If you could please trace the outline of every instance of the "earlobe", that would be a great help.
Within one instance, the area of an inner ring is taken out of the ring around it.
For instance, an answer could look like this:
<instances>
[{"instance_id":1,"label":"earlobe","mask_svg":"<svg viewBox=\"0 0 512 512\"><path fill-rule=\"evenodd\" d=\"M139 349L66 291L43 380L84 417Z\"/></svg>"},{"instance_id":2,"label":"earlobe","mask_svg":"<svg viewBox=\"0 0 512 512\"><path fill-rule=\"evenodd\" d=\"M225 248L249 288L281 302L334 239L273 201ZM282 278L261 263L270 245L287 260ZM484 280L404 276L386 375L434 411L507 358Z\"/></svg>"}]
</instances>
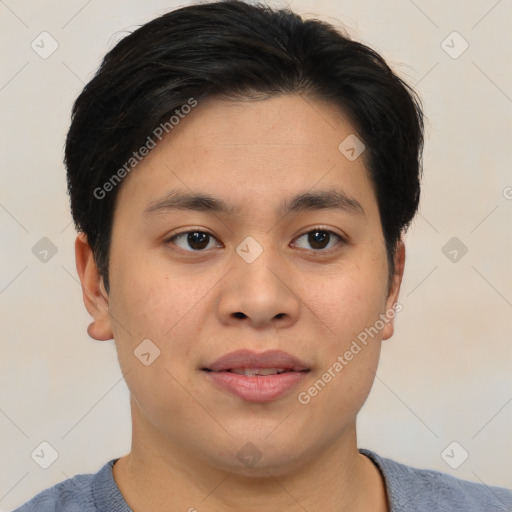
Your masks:
<instances>
[{"instance_id":1,"label":"earlobe","mask_svg":"<svg viewBox=\"0 0 512 512\"><path fill-rule=\"evenodd\" d=\"M89 325L87 331L90 337L96 340L101 341L113 339L113 334L109 309L109 298L104 286L103 280L100 274L94 258L92 250L88 243L86 235L80 231L75 242L75 255L77 271L81 282L84 303L89 314L93 317L93 321Z\"/></svg>"},{"instance_id":2,"label":"earlobe","mask_svg":"<svg viewBox=\"0 0 512 512\"><path fill-rule=\"evenodd\" d=\"M391 289L386 301L386 324L382 331L382 340L386 340L392 337L394 330L394 319L397 313L402 308L397 308L396 306L403 277L405 266L405 244L401 238L397 244L394 258L395 268Z\"/></svg>"}]
</instances>

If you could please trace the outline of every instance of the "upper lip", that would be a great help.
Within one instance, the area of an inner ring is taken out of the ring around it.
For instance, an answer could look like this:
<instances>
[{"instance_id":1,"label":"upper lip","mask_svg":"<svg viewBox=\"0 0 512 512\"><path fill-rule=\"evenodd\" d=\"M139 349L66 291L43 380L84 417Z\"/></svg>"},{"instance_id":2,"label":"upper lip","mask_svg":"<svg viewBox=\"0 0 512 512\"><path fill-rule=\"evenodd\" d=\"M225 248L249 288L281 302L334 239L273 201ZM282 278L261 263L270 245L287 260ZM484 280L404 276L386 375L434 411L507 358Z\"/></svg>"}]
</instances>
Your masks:
<instances>
[{"instance_id":1,"label":"upper lip","mask_svg":"<svg viewBox=\"0 0 512 512\"><path fill-rule=\"evenodd\" d=\"M280 368L292 371L305 371L309 369L305 363L296 357L289 354L281 350L271 350L259 353L246 349L238 350L222 356L206 367L202 369L216 372L235 369L248 368L254 369L261 368Z\"/></svg>"}]
</instances>

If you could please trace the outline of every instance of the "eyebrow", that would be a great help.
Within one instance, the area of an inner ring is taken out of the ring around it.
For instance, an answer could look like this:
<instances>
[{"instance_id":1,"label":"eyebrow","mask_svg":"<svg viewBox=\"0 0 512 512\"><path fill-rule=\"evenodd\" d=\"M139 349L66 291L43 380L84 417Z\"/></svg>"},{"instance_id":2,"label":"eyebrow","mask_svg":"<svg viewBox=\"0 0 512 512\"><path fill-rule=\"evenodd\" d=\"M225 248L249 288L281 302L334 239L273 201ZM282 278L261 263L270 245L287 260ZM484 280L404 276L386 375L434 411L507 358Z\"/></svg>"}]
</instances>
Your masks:
<instances>
[{"instance_id":1,"label":"eyebrow","mask_svg":"<svg viewBox=\"0 0 512 512\"><path fill-rule=\"evenodd\" d=\"M150 203L144 210L144 216L166 213L175 210L186 210L206 212L231 216L239 212L238 208L208 194L182 191L175 189L170 191L162 197ZM300 193L289 200L283 202L277 212L280 216L295 212L311 211L333 209L360 216L366 217L366 214L360 202L338 189L330 189L321 191Z\"/></svg>"}]
</instances>

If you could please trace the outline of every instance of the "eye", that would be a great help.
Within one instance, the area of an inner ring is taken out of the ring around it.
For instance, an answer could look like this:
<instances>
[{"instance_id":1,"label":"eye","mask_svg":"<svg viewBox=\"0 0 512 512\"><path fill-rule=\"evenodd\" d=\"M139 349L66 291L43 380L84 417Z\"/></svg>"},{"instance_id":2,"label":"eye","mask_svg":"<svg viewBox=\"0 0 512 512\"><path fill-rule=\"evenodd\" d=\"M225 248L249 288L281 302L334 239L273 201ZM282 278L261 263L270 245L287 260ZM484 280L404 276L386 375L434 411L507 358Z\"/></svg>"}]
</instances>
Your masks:
<instances>
[{"instance_id":1,"label":"eye","mask_svg":"<svg viewBox=\"0 0 512 512\"><path fill-rule=\"evenodd\" d=\"M196 230L192 230L177 234L168 239L166 242L171 242L173 243L182 249L191 252L200 252L210 248L210 242L217 240L211 234L203 231ZM217 246L221 246L221 244L217 244Z\"/></svg>"},{"instance_id":2,"label":"eye","mask_svg":"<svg viewBox=\"0 0 512 512\"><path fill-rule=\"evenodd\" d=\"M174 235L165 241L167 243L171 242L187 252L203 252L214 247L222 247L222 245L214 236L207 232L199 230L191 230ZM307 249L311 248L316 252L326 252L341 242L345 242L344 238L330 230L320 228L316 228L298 237L293 245L297 247ZM310 244L310 247L301 246L299 240L304 239L306 244Z\"/></svg>"},{"instance_id":3,"label":"eye","mask_svg":"<svg viewBox=\"0 0 512 512\"><path fill-rule=\"evenodd\" d=\"M297 240L305 239L306 243L310 245L315 251L325 251L332 248L338 244L328 245L333 241L333 237L338 240L338 243L345 241L341 236L327 229L316 228L306 233L305 233L297 238L293 246L297 246ZM299 248L304 248L308 249L308 247L301 247L299 244Z\"/></svg>"}]
</instances>

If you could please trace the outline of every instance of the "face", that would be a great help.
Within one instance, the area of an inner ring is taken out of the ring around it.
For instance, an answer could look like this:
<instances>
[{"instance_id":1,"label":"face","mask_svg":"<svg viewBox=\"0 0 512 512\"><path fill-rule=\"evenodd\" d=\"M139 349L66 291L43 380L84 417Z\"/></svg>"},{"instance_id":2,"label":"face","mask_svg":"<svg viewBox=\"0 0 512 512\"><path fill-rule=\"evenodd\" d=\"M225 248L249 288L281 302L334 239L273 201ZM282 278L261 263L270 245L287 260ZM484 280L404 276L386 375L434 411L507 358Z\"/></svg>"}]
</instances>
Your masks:
<instances>
[{"instance_id":1,"label":"face","mask_svg":"<svg viewBox=\"0 0 512 512\"><path fill-rule=\"evenodd\" d=\"M97 339L115 338L119 362L131 393L134 428L140 438L158 445L160 450L185 453L188 457L233 472L251 471L243 454L259 459L258 469L273 469L273 473L298 466L326 448L339 445L355 427L355 418L369 393L378 362L381 340L393 335L393 313L403 269L403 247L397 252L397 274L390 295L387 294L388 265L377 202L362 156L348 159L338 147L354 130L344 113L326 103L289 94L261 101L230 102L212 99L197 106L123 181L116 203L110 252L110 294L107 296L91 263L87 266L93 287L98 278L98 295L89 309L94 318L88 332ZM260 354L279 349L297 358L307 371L286 373L276 377L238 376L230 372L222 378L207 371L219 357L244 349ZM178 194L203 194L218 201L195 201L175 204ZM248 391L242 380L265 379L265 384ZM219 383L229 373L235 389L227 389ZM296 197L304 194L318 195L317 199ZM87 269L80 274L85 284Z\"/></svg>"}]
</instances>

